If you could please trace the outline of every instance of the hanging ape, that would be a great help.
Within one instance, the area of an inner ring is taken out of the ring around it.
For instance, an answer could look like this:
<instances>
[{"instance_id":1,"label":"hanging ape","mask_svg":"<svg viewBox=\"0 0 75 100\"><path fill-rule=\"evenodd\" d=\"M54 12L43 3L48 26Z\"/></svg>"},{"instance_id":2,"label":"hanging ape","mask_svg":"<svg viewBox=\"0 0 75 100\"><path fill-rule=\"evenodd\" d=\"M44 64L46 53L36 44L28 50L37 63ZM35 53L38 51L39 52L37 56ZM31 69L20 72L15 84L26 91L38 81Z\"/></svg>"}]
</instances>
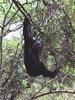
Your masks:
<instances>
[{"instance_id":1,"label":"hanging ape","mask_svg":"<svg viewBox=\"0 0 75 100\"><path fill-rule=\"evenodd\" d=\"M58 71L59 70L54 70L53 72L48 70L40 60L39 58L39 54L42 48L41 43L39 43L35 40L33 38L31 32L31 26L29 18L26 17L23 24L23 28L24 42L24 61L26 68L27 72L30 76L35 77L41 75L45 76L43 77L48 77L53 78L57 75Z\"/></svg>"}]
</instances>

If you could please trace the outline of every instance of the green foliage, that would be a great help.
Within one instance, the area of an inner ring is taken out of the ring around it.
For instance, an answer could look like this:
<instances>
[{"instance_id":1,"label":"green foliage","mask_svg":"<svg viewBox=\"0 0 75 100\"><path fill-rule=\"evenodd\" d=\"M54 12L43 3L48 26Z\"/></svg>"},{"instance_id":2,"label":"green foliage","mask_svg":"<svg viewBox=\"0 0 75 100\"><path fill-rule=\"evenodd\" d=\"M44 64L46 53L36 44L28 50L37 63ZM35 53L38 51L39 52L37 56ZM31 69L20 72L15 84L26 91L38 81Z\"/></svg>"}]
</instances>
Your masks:
<instances>
[{"instance_id":1,"label":"green foliage","mask_svg":"<svg viewBox=\"0 0 75 100\"><path fill-rule=\"evenodd\" d=\"M47 7L44 6L41 0L37 0L35 1L33 0L33 3L25 4L25 8L31 15L33 20L40 28L40 32L33 26L32 28L33 34L35 31L36 35L38 33L40 33L40 36L41 36L44 43L51 42L51 46L55 49L59 48L62 50L58 50L63 54L63 50L61 48L61 40L63 35L64 23L64 16L63 12L61 12L57 9L51 17L51 14L48 10L47 12ZM19 38L13 38L10 40L3 40L3 63L6 67L5 69L9 72L11 68L10 69L11 62L13 59L15 64L17 58L18 58L19 53L21 53L22 54L20 58L19 59L18 68L19 78L19 82L21 87L21 91L24 93L16 100L24 100L25 97L30 97L42 87L46 82L50 80L51 79L46 78L46 79L42 77L43 78L37 77L36 79L32 78L30 79L27 74L26 71L23 61L23 53L19 51L21 51L22 48L21 47L22 44L18 45L19 44L20 40ZM64 78L64 74L62 78L63 79L59 79L57 83L57 81L49 84L46 86L44 90L42 90L43 92L50 91L50 89L62 89L71 88L75 87L74 84L75 80L75 66L73 62L71 64L70 62L66 60L65 63L64 65L63 63L63 68L60 69L60 71L65 73L66 75ZM68 14L70 18L74 28L75 28L75 1L73 0L64 0L64 7ZM44 50L43 48L43 53L41 59L49 69L53 69L53 65L55 64L55 60L54 56L50 54L49 50L46 47ZM73 96L72 94L70 98L68 94L62 94L58 93L60 94L54 94L42 97L39 100L73 100ZM10 4L7 2L3 0L0 0L0 19L3 19L5 15L9 9L10 8ZM72 46L75 51L75 33L74 31L71 35L72 45ZM13 16L16 10L17 12L17 8L15 11L14 7L12 7L8 15L8 18L11 18L12 14ZM18 12L13 19L16 20L20 19L21 15L22 16L20 12ZM56 0L59 5L60 0ZM15 57L16 50L17 50L16 58ZM49 41L47 41L47 39L52 39ZM63 80L63 82L59 82L61 81L59 80ZM74 80L71 80L71 78L74 79ZM18 51L17 49L17 45L18 47ZM70 76L72 77L67 77ZM49 18L50 16L50 20ZM65 61L65 58L64 59Z\"/></svg>"},{"instance_id":2,"label":"green foliage","mask_svg":"<svg viewBox=\"0 0 75 100\"><path fill-rule=\"evenodd\" d=\"M16 50L17 46L19 42L19 39L17 38L13 38L10 40L11 39L7 40L5 39L3 43L3 50L6 54L7 55L13 55L13 54ZM21 46L18 47L21 48Z\"/></svg>"}]
</instances>

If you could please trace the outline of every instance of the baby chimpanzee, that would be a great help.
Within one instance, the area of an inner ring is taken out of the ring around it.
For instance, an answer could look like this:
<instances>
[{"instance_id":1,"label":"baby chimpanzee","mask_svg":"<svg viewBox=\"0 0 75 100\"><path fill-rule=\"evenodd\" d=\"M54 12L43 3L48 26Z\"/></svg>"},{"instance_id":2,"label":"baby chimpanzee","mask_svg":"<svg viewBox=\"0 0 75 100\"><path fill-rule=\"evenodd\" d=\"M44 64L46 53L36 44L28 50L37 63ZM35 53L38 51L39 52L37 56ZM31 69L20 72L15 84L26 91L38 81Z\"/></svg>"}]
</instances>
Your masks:
<instances>
[{"instance_id":1,"label":"baby chimpanzee","mask_svg":"<svg viewBox=\"0 0 75 100\"><path fill-rule=\"evenodd\" d=\"M59 70L54 70L53 72L48 70L40 60L39 57L40 52L42 48L41 43L39 42L36 41L38 40L34 40L31 33L31 26L30 21L28 17L27 16L24 20L23 27L24 43L24 61L26 68L27 72L30 76L35 77L41 75L45 76L43 77L48 77L53 78L57 75L58 71Z\"/></svg>"}]
</instances>

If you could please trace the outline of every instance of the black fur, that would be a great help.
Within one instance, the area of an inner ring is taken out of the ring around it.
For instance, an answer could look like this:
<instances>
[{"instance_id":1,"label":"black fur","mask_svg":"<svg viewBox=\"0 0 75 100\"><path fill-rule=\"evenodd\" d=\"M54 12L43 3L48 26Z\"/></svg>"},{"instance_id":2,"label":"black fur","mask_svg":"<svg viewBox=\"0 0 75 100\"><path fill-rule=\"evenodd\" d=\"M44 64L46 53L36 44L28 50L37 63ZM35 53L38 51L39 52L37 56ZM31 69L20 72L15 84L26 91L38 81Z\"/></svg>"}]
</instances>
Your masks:
<instances>
[{"instance_id":1,"label":"black fur","mask_svg":"<svg viewBox=\"0 0 75 100\"><path fill-rule=\"evenodd\" d=\"M58 71L56 70L52 71L54 72L48 70L40 60L39 57L40 49L41 51L42 47L39 42L38 44L37 41L33 39L31 32L31 26L29 18L25 18L23 25L23 29L24 41L24 62L26 67L27 73L31 76L35 77L41 75L43 75L45 77L49 77L53 78L57 75Z\"/></svg>"}]
</instances>

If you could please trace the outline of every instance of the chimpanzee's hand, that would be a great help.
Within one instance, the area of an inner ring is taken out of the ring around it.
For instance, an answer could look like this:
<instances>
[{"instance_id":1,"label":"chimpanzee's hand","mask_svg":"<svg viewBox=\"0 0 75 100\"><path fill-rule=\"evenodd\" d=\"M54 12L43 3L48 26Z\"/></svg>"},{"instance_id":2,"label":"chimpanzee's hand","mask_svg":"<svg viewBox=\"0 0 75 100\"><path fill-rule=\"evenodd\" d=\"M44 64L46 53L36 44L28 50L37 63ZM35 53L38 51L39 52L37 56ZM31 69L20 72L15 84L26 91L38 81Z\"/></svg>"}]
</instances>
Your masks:
<instances>
[{"instance_id":1,"label":"chimpanzee's hand","mask_svg":"<svg viewBox=\"0 0 75 100\"><path fill-rule=\"evenodd\" d=\"M30 19L27 17L25 17L24 24L27 28L28 26L29 24L30 26Z\"/></svg>"}]
</instances>

